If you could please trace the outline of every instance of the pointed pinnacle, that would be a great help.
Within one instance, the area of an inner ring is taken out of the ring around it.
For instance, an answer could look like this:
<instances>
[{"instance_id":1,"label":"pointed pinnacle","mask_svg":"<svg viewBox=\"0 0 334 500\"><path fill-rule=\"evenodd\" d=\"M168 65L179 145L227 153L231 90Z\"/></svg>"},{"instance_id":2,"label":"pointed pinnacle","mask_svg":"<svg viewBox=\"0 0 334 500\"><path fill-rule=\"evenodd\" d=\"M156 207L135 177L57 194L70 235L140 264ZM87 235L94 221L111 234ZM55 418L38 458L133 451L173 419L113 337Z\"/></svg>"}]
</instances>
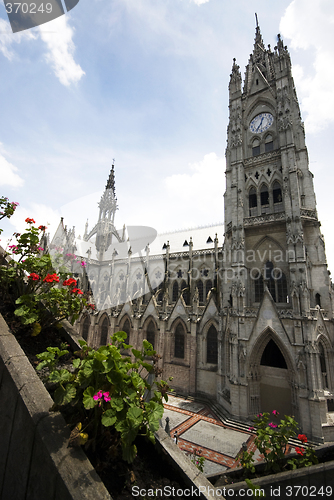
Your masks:
<instances>
[{"instance_id":1,"label":"pointed pinnacle","mask_svg":"<svg viewBox=\"0 0 334 500\"><path fill-rule=\"evenodd\" d=\"M114 169L114 165L112 165L112 169L111 169L108 181L106 187L106 189L112 189L114 195L115 197L115 180Z\"/></svg>"}]
</instances>

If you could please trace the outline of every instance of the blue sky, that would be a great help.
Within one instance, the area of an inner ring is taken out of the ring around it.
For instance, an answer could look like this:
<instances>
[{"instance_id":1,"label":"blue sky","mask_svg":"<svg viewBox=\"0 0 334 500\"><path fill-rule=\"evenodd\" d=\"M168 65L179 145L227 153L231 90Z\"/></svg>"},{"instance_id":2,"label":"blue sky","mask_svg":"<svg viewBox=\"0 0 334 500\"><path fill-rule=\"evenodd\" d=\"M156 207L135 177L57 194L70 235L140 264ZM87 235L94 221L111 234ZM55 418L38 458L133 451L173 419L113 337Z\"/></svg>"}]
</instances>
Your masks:
<instances>
[{"instance_id":1,"label":"blue sky","mask_svg":"<svg viewBox=\"0 0 334 500\"><path fill-rule=\"evenodd\" d=\"M305 123L311 170L314 174L319 216L325 237L328 261L334 271L334 233L331 226L333 173L331 149L334 124L334 94L331 89L334 78L334 4L332 0L261 0L228 2L223 0L80 0L79 4L68 14L42 26L16 34L11 33L3 4L0 4L0 85L1 104L0 125L0 193L21 204L15 216L5 224L2 242L14 231L23 229L25 217L34 217L39 224L48 224L52 235L62 215L68 226L76 225L76 235L82 234L87 217L90 229L98 217L97 204L108 177L112 162L115 157L116 186L119 208L116 225L152 225L158 232L223 222L223 204L226 133L228 117L228 85L233 56L237 58L243 75L254 42L256 10L265 44L276 45L276 35L280 32L291 54L296 87Z\"/></svg>"}]
</instances>

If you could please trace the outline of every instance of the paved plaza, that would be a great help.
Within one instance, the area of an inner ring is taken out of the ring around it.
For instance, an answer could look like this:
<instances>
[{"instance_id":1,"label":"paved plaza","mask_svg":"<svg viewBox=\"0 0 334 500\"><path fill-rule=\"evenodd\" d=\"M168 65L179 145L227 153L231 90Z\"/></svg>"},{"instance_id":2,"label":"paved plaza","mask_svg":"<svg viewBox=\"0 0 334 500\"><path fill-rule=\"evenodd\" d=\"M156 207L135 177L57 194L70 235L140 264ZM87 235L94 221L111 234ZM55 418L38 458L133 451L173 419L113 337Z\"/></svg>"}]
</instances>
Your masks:
<instances>
[{"instance_id":1,"label":"paved plaza","mask_svg":"<svg viewBox=\"0 0 334 500\"><path fill-rule=\"evenodd\" d=\"M246 443L249 451L255 451L254 438L254 434L241 429L232 428L227 425L223 424L210 408L200 403L180 397L169 396L165 408L162 424L165 428L167 416L169 419L170 434L172 438L176 430L179 436L178 443L179 448L189 456L199 449L202 456L206 459L204 465L204 473L208 476L219 473L238 466L237 460L237 456L242 448L243 443ZM254 458L260 459L258 450Z\"/></svg>"}]
</instances>

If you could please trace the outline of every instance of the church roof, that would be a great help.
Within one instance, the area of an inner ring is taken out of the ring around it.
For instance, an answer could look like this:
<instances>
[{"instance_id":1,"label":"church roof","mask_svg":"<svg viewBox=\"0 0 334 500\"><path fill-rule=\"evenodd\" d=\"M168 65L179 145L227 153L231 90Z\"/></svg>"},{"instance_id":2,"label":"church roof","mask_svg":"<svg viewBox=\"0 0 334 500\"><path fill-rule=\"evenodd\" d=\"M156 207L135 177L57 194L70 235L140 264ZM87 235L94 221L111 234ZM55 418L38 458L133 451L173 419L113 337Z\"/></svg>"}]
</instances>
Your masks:
<instances>
[{"instance_id":1,"label":"church roof","mask_svg":"<svg viewBox=\"0 0 334 500\"><path fill-rule=\"evenodd\" d=\"M157 255L165 252L166 250L162 247L168 243L169 241L170 253L189 252L189 244L191 240L193 244L193 251L196 251L214 248L214 241L216 233L221 246L223 241L224 225L221 223L213 225L207 226L159 234L155 240L150 246L150 255Z\"/></svg>"},{"instance_id":2,"label":"church roof","mask_svg":"<svg viewBox=\"0 0 334 500\"><path fill-rule=\"evenodd\" d=\"M219 242L219 246L222 246L224 230L224 225L221 223L207 226L187 229L159 234L156 237L149 245L149 253L150 257L162 255L166 253L167 244L169 243L169 250L170 254L177 253L182 253L189 252L189 245L192 240L193 246L193 252L197 251L210 250L214 250L214 241L217 233ZM98 256L95 245L95 241L85 241L76 237L75 243L76 249L76 255L80 256L84 259L87 259L90 251L90 258L94 260L98 260ZM114 237L113 242L104 255L103 261L107 261L111 260L115 247L118 253L115 257L115 261L126 258L128 249L131 245L130 240L119 244ZM143 243L141 252L143 256L146 255L145 244ZM122 229L117 233L122 234ZM137 254L133 254L132 257L136 257Z\"/></svg>"}]
</instances>

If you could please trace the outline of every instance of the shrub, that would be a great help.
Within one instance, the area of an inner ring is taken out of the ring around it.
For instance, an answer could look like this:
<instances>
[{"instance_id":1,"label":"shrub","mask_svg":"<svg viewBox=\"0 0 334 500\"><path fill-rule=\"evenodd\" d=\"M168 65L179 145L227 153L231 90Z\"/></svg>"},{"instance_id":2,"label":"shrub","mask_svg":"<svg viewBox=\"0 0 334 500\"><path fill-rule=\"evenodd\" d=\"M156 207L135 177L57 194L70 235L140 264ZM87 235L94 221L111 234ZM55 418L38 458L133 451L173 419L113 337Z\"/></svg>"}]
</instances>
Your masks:
<instances>
[{"instance_id":1,"label":"shrub","mask_svg":"<svg viewBox=\"0 0 334 500\"><path fill-rule=\"evenodd\" d=\"M154 442L154 432L158 429L163 413L163 398L168 401L167 392L169 388L165 381L154 382L156 389L152 396L153 385L148 382L148 374L158 374L157 362L159 358L149 342L144 340L142 350L131 349L134 360L121 354L121 349L129 349L133 347L124 343L127 335L125 332L117 332L111 338L112 343L95 350L81 340L82 350L77 353L70 369L55 369L55 363L69 351L50 348L37 356L41 361L36 370L49 367L48 381L55 384L54 400L56 406L67 406L74 414L74 427L71 437L71 444L95 448L97 444L106 450L109 458L117 455L117 449L121 447L123 459L130 463L134 460L137 450L134 441L138 434L142 434ZM153 365L145 360L148 356L152 359Z\"/></svg>"},{"instance_id":2,"label":"shrub","mask_svg":"<svg viewBox=\"0 0 334 500\"><path fill-rule=\"evenodd\" d=\"M40 246L40 242L44 235L47 226L36 227L33 219L27 218L25 222L29 225L23 234L15 233L16 243L9 246L8 254L13 256L6 266L0 266L0 280L3 298L16 306L15 315L19 317L23 325L33 325L33 335L37 334L45 327L57 323L63 319L68 319L73 324L87 303L82 291L78 288L76 280L72 278L65 266L59 266L57 272L49 254L45 253L43 247Z\"/></svg>"},{"instance_id":3,"label":"shrub","mask_svg":"<svg viewBox=\"0 0 334 500\"><path fill-rule=\"evenodd\" d=\"M296 432L298 425L292 416L285 416L278 425L271 421L270 414L266 412L257 415L254 420L254 426L249 429L256 432L254 443L264 458L266 465L266 470L276 473L281 471L287 466L293 469L307 466L318 463L314 450L309 446L305 448L296 446L295 450L299 456L295 458L293 457L285 461L288 444L289 439L296 437ZM253 452L249 452L244 449L240 454L239 459L242 466L245 467L246 475L255 471L254 466ZM298 438L304 446L307 442L307 437L303 434L299 434ZM272 413L276 418L280 414L275 409Z\"/></svg>"}]
</instances>

